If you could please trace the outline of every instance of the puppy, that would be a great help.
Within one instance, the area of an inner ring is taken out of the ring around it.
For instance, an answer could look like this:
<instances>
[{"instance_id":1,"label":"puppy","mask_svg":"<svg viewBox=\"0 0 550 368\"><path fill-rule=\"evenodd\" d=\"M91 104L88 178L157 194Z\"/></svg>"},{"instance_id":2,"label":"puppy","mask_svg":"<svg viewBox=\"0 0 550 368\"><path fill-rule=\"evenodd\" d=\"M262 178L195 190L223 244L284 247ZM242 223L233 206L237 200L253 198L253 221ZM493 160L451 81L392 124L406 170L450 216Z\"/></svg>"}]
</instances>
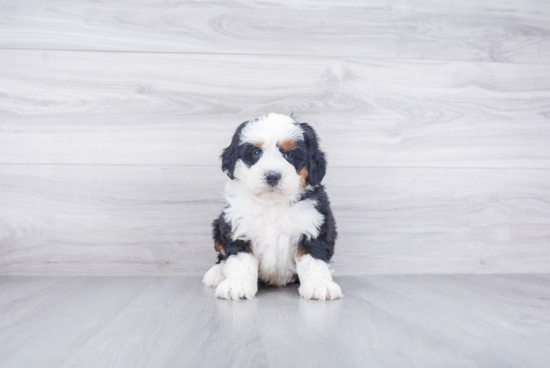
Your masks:
<instances>
[{"instance_id":1,"label":"puppy","mask_svg":"<svg viewBox=\"0 0 550 368\"><path fill-rule=\"evenodd\" d=\"M320 150L317 136L313 128L305 123L298 123L288 116L272 113L257 119L243 123L237 129L230 144L221 154L222 168L229 178L225 188L226 206L219 217L213 223L213 237L219 261L204 275L203 284L216 288L215 296L226 299L253 298L258 291L258 279L270 285L282 286L294 282L299 278L300 284L298 291L303 298L324 300L343 298L340 287L333 281L329 267L337 235L335 222L327 195L321 182L325 174L326 164L325 154Z\"/></svg>"}]
</instances>

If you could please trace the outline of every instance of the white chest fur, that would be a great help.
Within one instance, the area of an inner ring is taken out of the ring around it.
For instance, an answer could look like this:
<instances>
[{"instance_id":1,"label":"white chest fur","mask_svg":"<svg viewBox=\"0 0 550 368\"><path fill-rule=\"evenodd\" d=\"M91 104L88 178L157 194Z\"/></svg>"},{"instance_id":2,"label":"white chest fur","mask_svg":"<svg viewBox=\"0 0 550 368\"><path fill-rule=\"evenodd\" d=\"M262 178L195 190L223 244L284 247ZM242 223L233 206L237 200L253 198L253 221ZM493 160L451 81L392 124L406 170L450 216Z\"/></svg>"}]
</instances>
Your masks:
<instances>
[{"instance_id":1,"label":"white chest fur","mask_svg":"<svg viewBox=\"0 0 550 368\"><path fill-rule=\"evenodd\" d=\"M239 239L251 241L254 256L258 259L259 277L265 282L275 285L284 285L292 280L296 272L296 261L298 250L298 243L301 237L316 237L325 217L315 209L316 202L310 199L297 202L261 202L245 192L239 190L230 182L226 188L226 199L229 206L224 211L225 220L232 224L232 236L234 240Z\"/></svg>"}]
</instances>

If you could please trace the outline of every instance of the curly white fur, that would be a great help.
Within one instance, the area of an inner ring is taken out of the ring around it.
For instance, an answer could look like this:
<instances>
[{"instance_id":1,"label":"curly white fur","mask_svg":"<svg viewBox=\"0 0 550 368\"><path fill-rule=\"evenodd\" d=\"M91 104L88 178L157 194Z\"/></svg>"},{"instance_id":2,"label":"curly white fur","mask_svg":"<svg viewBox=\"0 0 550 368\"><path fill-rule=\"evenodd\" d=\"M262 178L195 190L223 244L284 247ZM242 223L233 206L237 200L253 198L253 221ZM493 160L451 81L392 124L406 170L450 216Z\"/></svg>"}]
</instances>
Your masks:
<instances>
[{"instance_id":1,"label":"curly white fur","mask_svg":"<svg viewBox=\"0 0 550 368\"><path fill-rule=\"evenodd\" d=\"M218 285L222 280L223 282L223 268L225 264L225 262L220 262L222 263L216 264L209 269L203 278L203 283L205 286L214 287L218 286Z\"/></svg>"},{"instance_id":2,"label":"curly white fur","mask_svg":"<svg viewBox=\"0 0 550 368\"><path fill-rule=\"evenodd\" d=\"M215 295L220 298L237 300L242 298L245 299L251 299L256 295L258 288L258 263L256 257L248 253L243 252L229 257L226 261L223 267L223 280L218 285L216 289Z\"/></svg>"},{"instance_id":3,"label":"curly white fur","mask_svg":"<svg viewBox=\"0 0 550 368\"><path fill-rule=\"evenodd\" d=\"M301 296L306 299L331 300L333 299L344 298L340 287L332 280L332 276L328 264L324 261L315 259L309 255L304 255L298 260L297 267L297 271L301 285L298 290Z\"/></svg>"}]
</instances>

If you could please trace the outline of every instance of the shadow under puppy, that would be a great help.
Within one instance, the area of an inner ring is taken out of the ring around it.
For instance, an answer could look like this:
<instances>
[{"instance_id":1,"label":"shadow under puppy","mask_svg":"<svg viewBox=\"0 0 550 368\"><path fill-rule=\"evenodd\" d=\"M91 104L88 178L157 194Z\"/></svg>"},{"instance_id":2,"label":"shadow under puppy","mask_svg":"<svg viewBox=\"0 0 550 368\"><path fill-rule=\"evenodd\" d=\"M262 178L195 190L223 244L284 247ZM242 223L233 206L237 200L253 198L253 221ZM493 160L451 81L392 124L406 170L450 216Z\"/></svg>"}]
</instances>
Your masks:
<instances>
[{"instance_id":1,"label":"shadow under puppy","mask_svg":"<svg viewBox=\"0 0 550 368\"><path fill-rule=\"evenodd\" d=\"M221 155L222 169L229 177L225 190L226 206L219 217L213 223L213 236L219 261L204 276L203 283L208 286L216 287L216 297L228 299L253 298L258 291L258 279L270 285L282 286L300 279L299 293L303 298L325 300L343 297L340 287L332 280L329 262L333 254L337 235L335 222L324 186L320 184L326 172L326 161L324 153L320 150L317 136L312 127L305 123L298 123L288 116L271 113L265 116L241 124L237 129L230 144Z\"/></svg>"}]
</instances>

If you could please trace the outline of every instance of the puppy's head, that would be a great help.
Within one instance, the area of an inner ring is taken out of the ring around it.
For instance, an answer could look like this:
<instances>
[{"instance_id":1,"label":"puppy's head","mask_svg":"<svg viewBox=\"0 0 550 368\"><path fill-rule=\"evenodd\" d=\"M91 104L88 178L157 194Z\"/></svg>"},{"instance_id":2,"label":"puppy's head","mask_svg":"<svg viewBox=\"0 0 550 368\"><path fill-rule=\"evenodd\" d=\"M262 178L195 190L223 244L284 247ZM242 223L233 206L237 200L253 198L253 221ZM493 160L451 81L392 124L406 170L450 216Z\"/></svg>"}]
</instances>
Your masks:
<instances>
[{"instance_id":1,"label":"puppy's head","mask_svg":"<svg viewBox=\"0 0 550 368\"><path fill-rule=\"evenodd\" d=\"M311 126L305 123L298 123L288 116L271 113L257 119L243 123L237 128L230 145L222 152L222 170L233 180L237 180L243 184L250 193L260 198L268 200L282 200L296 198L308 185L315 186L319 185L325 174L326 166L325 154L320 150L316 133Z\"/></svg>"}]
</instances>

